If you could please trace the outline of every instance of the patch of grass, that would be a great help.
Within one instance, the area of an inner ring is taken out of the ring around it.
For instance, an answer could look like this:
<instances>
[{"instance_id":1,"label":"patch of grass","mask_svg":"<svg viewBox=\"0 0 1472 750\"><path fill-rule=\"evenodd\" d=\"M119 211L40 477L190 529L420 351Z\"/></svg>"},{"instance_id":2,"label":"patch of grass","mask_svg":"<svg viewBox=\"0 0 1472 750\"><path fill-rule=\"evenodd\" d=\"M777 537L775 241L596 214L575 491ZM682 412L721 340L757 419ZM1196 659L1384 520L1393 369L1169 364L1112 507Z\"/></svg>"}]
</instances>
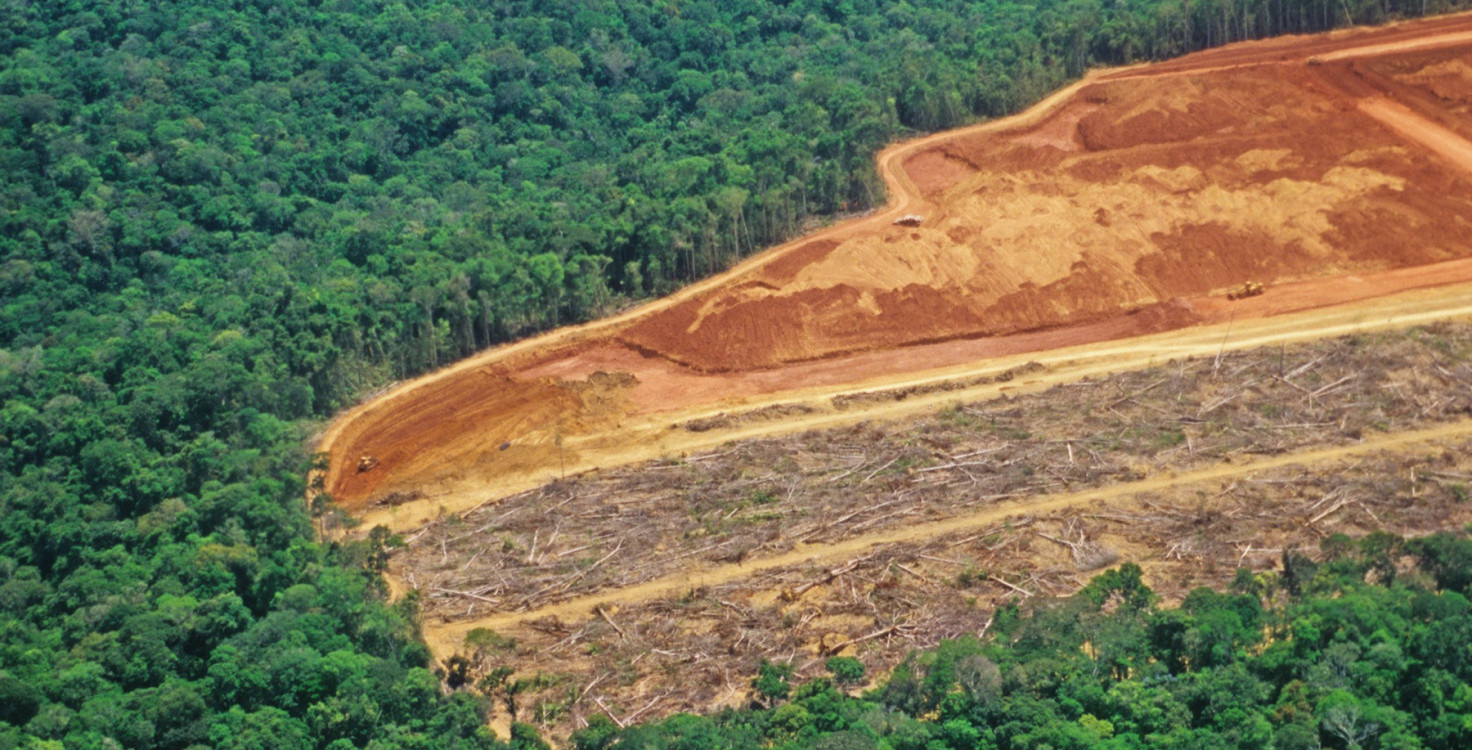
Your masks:
<instances>
[{"instance_id":1,"label":"patch of grass","mask_svg":"<svg viewBox=\"0 0 1472 750\"><path fill-rule=\"evenodd\" d=\"M1469 495L1469 490L1467 484L1460 482L1454 482L1446 485L1447 489L1455 503L1465 503L1472 495Z\"/></svg>"},{"instance_id":2,"label":"patch of grass","mask_svg":"<svg viewBox=\"0 0 1472 750\"><path fill-rule=\"evenodd\" d=\"M1449 340L1435 331L1420 326L1409 330L1409 338L1433 350L1450 357L1456 357L1453 346Z\"/></svg>"},{"instance_id":3,"label":"patch of grass","mask_svg":"<svg viewBox=\"0 0 1472 750\"><path fill-rule=\"evenodd\" d=\"M968 588L986 579L991 574L988 569L976 566L975 563L969 563L957 574L956 581L957 588Z\"/></svg>"},{"instance_id":4,"label":"patch of grass","mask_svg":"<svg viewBox=\"0 0 1472 750\"><path fill-rule=\"evenodd\" d=\"M754 490L747 495L742 507L751 507L765 505L777 502L778 498L772 491L763 489L764 490Z\"/></svg>"},{"instance_id":5,"label":"patch of grass","mask_svg":"<svg viewBox=\"0 0 1472 750\"><path fill-rule=\"evenodd\" d=\"M1016 425L1000 424L993 418L988 425L988 429L1000 437L1008 440L1017 441L1022 441L1030 439L1033 434L1028 430Z\"/></svg>"},{"instance_id":6,"label":"patch of grass","mask_svg":"<svg viewBox=\"0 0 1472 750\"><path fill-rule=\"evenodd\" d=\"M473 648L497 651L507 651L514 650L517 642L514 638L508 638L489 628L477 628L470 631L465 638L465 644Z\"/></svg>"},{"instance_id":7,"label":"patch of grass","mask_svg":"<svg viewBox=\"0 0 1472 750\"><path fill-rule=\"evenodd\" d=\"M967 411L962 403L957 402L943 410L937 415L938 419L943 425L954 428L964 428L974 426L978 420L974 415Z\"/></svg>"},{"instance_id":8,"label":"patch of grass","mask_svg":"<svg viewBox=\"0 0 1472 750\"><path fill-rule=\"evenodd\" d=\"M1185 442L1185 433L1181 430L1173 428L1164 428L1155 434L1151 440L1151 444L1154 449L1159 450L1166 449L1177 446Z\"/></svg>"}]
</instances>

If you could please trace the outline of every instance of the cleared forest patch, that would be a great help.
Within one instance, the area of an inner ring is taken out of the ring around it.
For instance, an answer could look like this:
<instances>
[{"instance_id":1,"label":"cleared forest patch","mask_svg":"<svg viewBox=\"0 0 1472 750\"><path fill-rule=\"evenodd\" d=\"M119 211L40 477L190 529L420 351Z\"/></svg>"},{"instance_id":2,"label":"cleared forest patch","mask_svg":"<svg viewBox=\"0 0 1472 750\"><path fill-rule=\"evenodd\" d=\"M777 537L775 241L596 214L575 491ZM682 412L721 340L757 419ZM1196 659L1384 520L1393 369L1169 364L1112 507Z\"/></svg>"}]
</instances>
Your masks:
<instances>
[{"instance_id":1,"label":"cleared forest patch","mask_svg":"<svg viewBox=\"0 0 1472 750\"><path fill-rule=\"evenodd\" d=\"M441 657L463 652L472 671L510 665L519 674L556 675L520 701L536 719L564 729L601 705L620 720L647 703L656 715L740 699L759 658L791 660L804 675L818 674L826 654L856 654L874 669L891 665L910 648L983 628L995 603L1010 597L1068 593L1100 566L1127 559L1145 565L1153 585L1169 594L1229 578L1237 566L1268 567L1292 545L1313 547L1334 531L1419 534L1472 520L1466 500L1472 474L1462 437L1367 453L1358 447L1414 430L1462 422L1472 415L1472 324L1450 324L1172 362L1158 367L1060 386L1043 393L954 406L923 418L725 445L716 451L576 477L431 523L411 533L392 563L403 584L421 591L428 635ZM979 528L863 548L849 559L823 554L852 540L984 513L995 507L1000 516ZM1031 500L1082 495L1095 488L1118 488L1107 499L1054 503L1054 512L1029 512ZM679 594L619 600L618 591L661 580ZM464 644L464 633L489 615L502 622L497 637ZM1353 454L1297 467L1298 456L1339 448ZM1170 478L1220 468L1223 480L1171 482ZM594 593L611 595L588 607L579 603Z\"/></svg>"},{"instance_id":2,"label":"cleared forest patch","mask_svg":"<svg viewBox=\"0 0 1472 750\"><path fill-rule=\"evenodd\" d=\"M1472 415L1472 370L1468 364L1472 325L1446 324L1404 334L1338 339L1310 345L1236 353L1060 386L1041 394L952 408L929 418L731 444L715 452L584 475L519 494L405 534L413 543L402 559L405 582L431 591L425 610L430 616L464 617L495 611L532 609L586 592L630 585L701 565L724 563L835 541L858 533L940 518L997 501L1097 487L1259 455L1273 455L1360 440L1368 433L1403 431Z\"/></svg>"}]
</instances>

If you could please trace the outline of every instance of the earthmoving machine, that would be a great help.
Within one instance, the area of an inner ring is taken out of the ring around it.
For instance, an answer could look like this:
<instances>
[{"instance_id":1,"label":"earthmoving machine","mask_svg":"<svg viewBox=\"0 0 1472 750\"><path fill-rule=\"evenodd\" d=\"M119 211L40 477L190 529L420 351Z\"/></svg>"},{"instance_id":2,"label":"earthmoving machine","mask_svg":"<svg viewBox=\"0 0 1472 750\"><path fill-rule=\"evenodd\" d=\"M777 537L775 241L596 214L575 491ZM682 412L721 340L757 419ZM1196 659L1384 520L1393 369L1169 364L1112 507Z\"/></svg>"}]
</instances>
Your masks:
<instances>
[{"instance_id":1,"label":"earthmoving machine","mask_svg":"<svg viewBox=\"0 0 1472 750\"><path fill-rule=\"evenodd\" d=\"M1233 301L1261 295L1264 291L1264 286L1261 282L1255 281L1248 281L1228 292L1227 298Z\"/></svg>"},{"instance_id":2,"label":"earthmoving machine","mask_svg":"<svg viewBox=\"0 0 1472 750\"><path fill-rule=\"evenodd\" d=\"M917 227L921 225L925 217L919 215L909 214L898 218L894 220L893 224L900 226L913 227Z\"/></svg>"},{"instance_id":3,"label":"earthmoving machine","mask_svg":"<svg viewBox=\"0 0 1472 750\"><path fill-rule=\"evenodd\" d=\"M357 466L357 472L362 473L371 470L379 464L379 460L371 455L365 454L361 456Z\"/></svg>"}]
</instances>

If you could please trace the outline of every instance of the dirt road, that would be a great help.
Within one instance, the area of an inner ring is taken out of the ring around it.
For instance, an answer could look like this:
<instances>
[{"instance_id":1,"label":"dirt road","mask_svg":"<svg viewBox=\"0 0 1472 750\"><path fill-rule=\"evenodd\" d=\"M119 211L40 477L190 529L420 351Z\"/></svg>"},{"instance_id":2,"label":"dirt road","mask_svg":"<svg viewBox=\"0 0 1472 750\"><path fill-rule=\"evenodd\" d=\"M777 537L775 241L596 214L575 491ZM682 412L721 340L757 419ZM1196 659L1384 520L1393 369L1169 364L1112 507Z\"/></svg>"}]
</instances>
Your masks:
<instances>
[{"instance_id":1,"label":"dirt road","mask_svg":"<svg viewBox=\"0 0 1472 750\"><path fill-rule=\"evenodd\" d=\"M1472 173L1472 144L1458 134L1421 117L1405 106L1384 98L1377 97L1362 100L1358 104L1359 110L1390 128L1408 140L1421 145L1462 170Z\"/></svg>"}]
</instances>

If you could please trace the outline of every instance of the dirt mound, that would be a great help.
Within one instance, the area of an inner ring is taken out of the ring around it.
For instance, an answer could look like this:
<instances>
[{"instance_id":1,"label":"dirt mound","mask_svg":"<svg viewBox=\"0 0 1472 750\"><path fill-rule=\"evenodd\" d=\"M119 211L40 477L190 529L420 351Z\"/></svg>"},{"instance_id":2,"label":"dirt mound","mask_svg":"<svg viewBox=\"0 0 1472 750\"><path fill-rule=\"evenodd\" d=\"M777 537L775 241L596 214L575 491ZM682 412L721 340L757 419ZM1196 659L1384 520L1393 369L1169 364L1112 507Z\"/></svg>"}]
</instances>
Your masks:
<instances>
[{"instance_id":1,"label":"dirt mound","mask_svg":"<svg viewBox=\"0 0 1472 750\"><path fill-rule=\"evenodd\" d=\"M1430 93L1446 102L1464 107L1472 100L1472 67L1465 54L1422 66L1413 73L1399 77L1403 82L1426 89Z\"/></svg>"}]
</instances>

